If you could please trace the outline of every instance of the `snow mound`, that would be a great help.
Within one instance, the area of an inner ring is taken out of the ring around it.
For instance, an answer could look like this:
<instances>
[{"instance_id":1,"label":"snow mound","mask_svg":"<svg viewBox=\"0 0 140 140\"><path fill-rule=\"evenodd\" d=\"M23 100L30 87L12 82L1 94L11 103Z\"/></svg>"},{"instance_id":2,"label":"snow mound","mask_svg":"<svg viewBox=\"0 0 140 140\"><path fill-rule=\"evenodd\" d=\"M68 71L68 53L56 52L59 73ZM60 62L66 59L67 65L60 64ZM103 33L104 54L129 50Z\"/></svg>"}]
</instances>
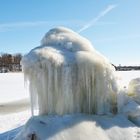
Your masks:
<instances>
[{"instance_id":1,"label":"snow mound","mask_svg":"<svg viewBox=\"0 0 140 140\"><path fill-rule=\"evenodd\" d=\"M135 102L136 101L130 100L129 100L127 104L124 106L123 107L123 111L124 115L128 117L128 119L138 126L140 126L140 105Z\"/></svg>"},{"instance_id":2,"label":"snow mound","mask_svg":"<svg viewBox=\"0 0 140 140\"><path fill-rule=\"evenodd\" d=\"M132 100L131 99L125 107L124 105L123 111L126 115L127 116L130 118L133 118L140 117L140 105L135 102Z\"/></svg>"},{"instance_id":3,"label":"snow mound","mask_svg":"<svg viewBox=\"0 0 140 140\"><path fill-rule=\"evenodd\" d=\"M74 115L54 116L42 116L32 117L28 122L23 129L17 136L14 140L27 140L29 139L46 140L87 140L85 139L92 140L123 140L128 139L126 140L131 140L135 139L135 135L137 135L137 129L134 124L133 124L122 115L116 115L115 117L103 116L98 116L79 114L74 114Z\"/></svg>"},{"instance_id":4,"label":"snow mound","mask_svg":"<svg viewBox=\"0 0 140 140\"><path fill-rule=\"evenodd\" d=\"M135 101L139 103L140 105L140 78L134 78L136 79L132 79L129 83L128 88L128 95L133 97Z\"/></svg>"},{"instance_id":5,"label":"snow mound","mask_svg":"<svg viewBox=\"0 0 140 140\"><path fill-rule=\"evenodd\" d=\"M29 82L31 97L32 111L34 115L34 113L36 108L39 108L39 114L57 114L61 115L65 114L78 113L100 114L115 113L117 110L117 86L114 74L115 69L112 66L107 59L94 49L92 45L88 40L76 33L69 29L63 27L59 27L50 30L44 37L41 42L41 46L38 47L30 51L29 54L25 55L22 61L23 69L26 78Z\"/></svg>"}]
</instances>

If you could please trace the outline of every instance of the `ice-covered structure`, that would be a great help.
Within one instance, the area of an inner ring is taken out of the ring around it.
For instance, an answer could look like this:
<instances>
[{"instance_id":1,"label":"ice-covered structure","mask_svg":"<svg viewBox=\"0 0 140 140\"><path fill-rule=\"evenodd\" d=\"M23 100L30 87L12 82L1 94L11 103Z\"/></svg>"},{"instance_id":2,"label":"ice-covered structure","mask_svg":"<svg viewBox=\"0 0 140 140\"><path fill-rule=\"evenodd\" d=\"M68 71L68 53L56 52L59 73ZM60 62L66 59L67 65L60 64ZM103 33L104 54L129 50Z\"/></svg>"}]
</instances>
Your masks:
<instances>
[{"instance_id":1,"label":"ice-covered structure","mask_svg":"<svg viewBox=\"0 0 140 140\"><path fill-rule=\"evenodd\" d=\"M69 29L60 27L49 30L44 37L41 42L40 46L30 51L22 60L23 70L26 78L29 82L29 86L31 95L31 102L33 114L36 107L39 109L39 114L56 114L60 115L67 114L79 113L100 114L115 113L117 110L117 86L115 78L113 73L114 69L107 59L94 49L92 45L88 40L76 33Z\"/></svg>"}]
</instances>

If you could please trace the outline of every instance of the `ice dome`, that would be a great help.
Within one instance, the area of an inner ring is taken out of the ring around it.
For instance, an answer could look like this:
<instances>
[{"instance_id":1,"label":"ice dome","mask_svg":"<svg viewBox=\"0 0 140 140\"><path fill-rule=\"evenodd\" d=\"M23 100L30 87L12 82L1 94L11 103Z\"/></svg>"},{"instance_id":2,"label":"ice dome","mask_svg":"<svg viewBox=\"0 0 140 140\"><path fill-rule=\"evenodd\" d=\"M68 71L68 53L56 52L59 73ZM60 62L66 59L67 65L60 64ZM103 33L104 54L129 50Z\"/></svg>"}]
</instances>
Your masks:
<instances>
[{"instance_id":1,"label":"ice dome","mask_svg":"<svg viewBox=\"0 0 140 140\"><path fill-rule=\"evenodd\" d=\"M97 51L94 48L90 41L71 30L63 27L59 27L50 30L46 33L41 42L40 46L33 49L26 55L22 58L23 71L25 75L25 80L29 81L29 85L31 96L32 113L37 107L39 110L39 114L56 114L61 115L66 114L81 113L96 114L100 114L115 113L117 110L117 86L114 74L114 69L108 60Z\"/></svg>"}]
</instances>

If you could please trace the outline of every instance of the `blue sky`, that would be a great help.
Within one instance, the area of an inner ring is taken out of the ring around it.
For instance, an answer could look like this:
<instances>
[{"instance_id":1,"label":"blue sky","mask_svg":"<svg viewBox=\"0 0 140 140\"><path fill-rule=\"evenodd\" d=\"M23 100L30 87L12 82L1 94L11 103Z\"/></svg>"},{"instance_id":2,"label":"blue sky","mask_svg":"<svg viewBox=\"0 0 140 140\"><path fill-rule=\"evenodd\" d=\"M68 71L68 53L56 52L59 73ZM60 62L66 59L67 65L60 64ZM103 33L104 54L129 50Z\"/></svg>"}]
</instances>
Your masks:
<instances>
[{"instance_id":1,"label":"blue sky","mask_svg":"<svg viewBox=\"0 0 140 140\"><path fill-rule=\"evenodd\" d=\"M140 65L140 4L140 0L1 0L0 3L0 52L15 53L20 52L24 54L29 52L33 48L40 45L40 41L44 34L51 28L58 26L64 26L70 28L89 39L93 44L94 47L104 55L113 63L117 65L120 64L126 65L131 64L135 64Z\"/></svg>"}]
</instances>

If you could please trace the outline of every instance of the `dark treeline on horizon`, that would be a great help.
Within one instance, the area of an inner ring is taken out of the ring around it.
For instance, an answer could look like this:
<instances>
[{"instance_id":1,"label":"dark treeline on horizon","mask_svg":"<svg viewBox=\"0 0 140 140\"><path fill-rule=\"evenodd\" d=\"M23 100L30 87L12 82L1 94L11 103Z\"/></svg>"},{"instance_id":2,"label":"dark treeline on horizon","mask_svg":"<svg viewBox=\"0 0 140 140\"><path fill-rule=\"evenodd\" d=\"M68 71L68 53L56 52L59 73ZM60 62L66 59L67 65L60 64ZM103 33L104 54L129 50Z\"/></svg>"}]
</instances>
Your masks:
<instances>
[{"instance_id":1,"label":"dark treeline on horizon","mask_svg":"<svg viewBox=\"0 0 140 140\"><path fill-rule=\"evenodd\" d=\"M22 54L20 53L13 54L7 53L0 53L0 72L8 72L12 71L10 72L21 71L22 70L20 62L22 58Z\"/></svg>"},{"instance_id":2,"label":"dark treeline on horizon","mask_svg":"<svg viewBox=\"0 0 140 140\"><path fill-rule=\"evenodd\" d=\"M140 70L140 65L138 66L124 66L118 65L120 66L115 66L113 63L112 66L114 66L115 70L118 71L127 71L136 70Z\"/></svg>"},{"instance_id":3,"label":"dark treeline on horizon","mask_svg":"<svg viewBox=\"0 0 140 140\"><path fill-rule=\"evenodd\" d=\"M115 70L116 68L116 71L127 71L136 70L140 70L140 66L116 66Z\"/></svg>"}]
</instances>

